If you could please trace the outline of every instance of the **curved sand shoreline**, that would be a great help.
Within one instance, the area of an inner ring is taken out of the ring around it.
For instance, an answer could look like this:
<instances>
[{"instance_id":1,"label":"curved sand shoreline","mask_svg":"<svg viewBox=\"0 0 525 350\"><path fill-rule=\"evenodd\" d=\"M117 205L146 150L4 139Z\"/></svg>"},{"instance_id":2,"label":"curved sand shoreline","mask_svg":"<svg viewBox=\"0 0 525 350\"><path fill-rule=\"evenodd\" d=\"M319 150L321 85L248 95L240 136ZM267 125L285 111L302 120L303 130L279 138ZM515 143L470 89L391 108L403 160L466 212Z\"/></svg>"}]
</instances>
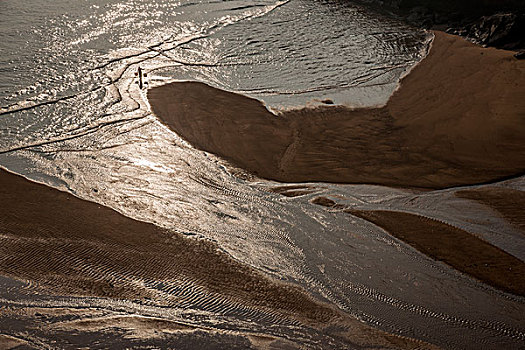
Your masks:
<instances>
[{"instance_id":1,"label":"curved sand shoreline","mask_svg":"<svg viewBox=\"0 0 525 350\"><path fill-rule=\"evenodd\" d=\"M164 307L185 307L186 297L169 294L135 281L156 281L163 284L172 281L192 281L190 286L180 283L180 289L188 288L189 296L199 298L195 290L203 289L210 305L224 298L223 305L226 310L229 301L235 308L241 305L256 314L260 312L269 314L278 319L287 319L329 333L332 326L337 330L332 336L360 345L393 349L436 348L420 341L389 334L366 325L332 306L316 300L298 286L274 280L222 253L213 242L185 238L151 224L134 220L106 207L77 198L70 194L28 180L0 169L0 210L2 217L0 224L0 275L37 282L41 292L62 295L100 297L133 300L145 300ZM10 339L0 339L0 346L10 343ZM107 327L119 327L119 319ZM152 330L163 330L152 323ZM24 306L18 312L24 313Z\"/></svg>"},{"instance_id":2,"label":"curved sand shoreline","mask_svg":"<svg viewBox=\"0 0 525 350\"><path fill-rule=\"evenodd\" d=\"M151 89L147 94L153 110L162 121L197 148L214 153L262 177L283 182L305 182L312 181L346 183L363 183L405 187L440 188L493 181L494 180L525 173L525 62L514 59L513 52L480 47L448 34L436 31L434 41L427 57L402 79L401 85L384 107L353 109L340 106L285 111L277 115L270 113L260 101L195 82L175 83Z\"/></svg>"}]
</instances>

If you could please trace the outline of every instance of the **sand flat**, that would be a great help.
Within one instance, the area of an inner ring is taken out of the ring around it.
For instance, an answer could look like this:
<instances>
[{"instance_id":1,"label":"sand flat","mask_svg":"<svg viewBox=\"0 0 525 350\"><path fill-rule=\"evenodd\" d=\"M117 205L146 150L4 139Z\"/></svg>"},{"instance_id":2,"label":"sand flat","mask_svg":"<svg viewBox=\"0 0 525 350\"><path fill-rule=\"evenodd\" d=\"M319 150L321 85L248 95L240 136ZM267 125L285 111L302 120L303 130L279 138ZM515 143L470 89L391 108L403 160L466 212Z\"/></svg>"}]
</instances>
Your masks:
<instances>
[{"instance_id":1,"label":"sand flat","mask_svg":"<svg viewBox=\"0 0 525 350\"><path fill-rule=\"evenodd\" d=\"M106 297L118 299L147 300L163 306L185 308L189 299L206 306L219 302L227 313L229 305L234 309L241 305L254 314L261 314L276 319L290 319L317 329L334 328L347 330L344 336L349 342L361 345L395 349L404 348L435 347L415 340L388 334L366 325L332 306L316 300L297 286L274 280L253 269L234 260L223 252L212 242L187 238L151 224L133 220L111 209L25 179L0 169L0 211L2 215L0 222L0 275L34 281L47 293L57 293L61 295ZM165 284L183 290L179 295L164 293L161 287ZM150 280L151 286L144 282Z\"/></svg>"},{"instance_id":2,"label":"sand flat","mask_svg":"<svg viewBox=\"0 0 525 350\"><path fill-rule=\"evenodd\" d=\"M490 207L499 213L512 224L519 228L525 235L525 192L509 188L490 186L473 189L467 189L455 192L455 195L459 197L478 201Z\"/></svg>"},{"instance_id":3,"label":"sand flat","mask_svg":"<svg viewBox=\"0 0 525 350\"><path fill-rule=\"evenodd\" d=\"M436 260L442 261L451 267L498 289L519 295L525 295L525 281L522 277L525 273L525 263L512 255L478 237L472 233L440 221L419 215L400 211L382 210L359 210L343 204L338 204L330 198L321 196L313 198L310 202L336 211L341 211L364 219L382 228L391 235L403 241L422 253ZM508 191L498 192L497 205L506 204L506 209L516 196L514 192L508 197ZM460 196L462 197L480 195L494 203L494 199L484 195L486 191L472 191L464 190L466 194ZM511 210L514 219L522 222L524 215L522 209L518 207Z\"/></svg>"},{"instance_id":4,"label":"sand flat","mask_svg":"<svg viewBox=\"0 0 525 350\"><path fill-rule=\"evenodd\" d=\"M8 335L0 334L0 349L3 350L8 350L27 345L25 341Z\"/></svg>"},{"instance_id":5,"label":"sand flat","mask_svg":"<svg viewBox=\"0 0 525 350\"><path fill-rule=\"evenodd\" d=\"M403 79L399 88L384 107L353 109L341 106L310 108L282 112L277 115L271 113L256 99L220 90L198 82L175 83L151 89L148 94L154 113L167 125L197 148L214 153L262 177L283 182L320 181L342 183L363 183L405 187L439 188L492 181L525 173L525 98L525 62L513 58L513 52L480 47L457 37L437 31L429 55Z\"/></svg>"},{"instance_id":6,"label":"sand flat","mask_svg":"<svg viewBox=\"0 0 525 350\"><path fill-rule=\"evenodd\" d=\"M408 213L392 211L363 211L347 209L346 212L362 218L379 226L394 236L404 241L423 253L437 260L443 261L454 268L498 289L518 295L525 296L525 263L517 258L463 230L439 221Z\"/></svg>"}]
</instances>

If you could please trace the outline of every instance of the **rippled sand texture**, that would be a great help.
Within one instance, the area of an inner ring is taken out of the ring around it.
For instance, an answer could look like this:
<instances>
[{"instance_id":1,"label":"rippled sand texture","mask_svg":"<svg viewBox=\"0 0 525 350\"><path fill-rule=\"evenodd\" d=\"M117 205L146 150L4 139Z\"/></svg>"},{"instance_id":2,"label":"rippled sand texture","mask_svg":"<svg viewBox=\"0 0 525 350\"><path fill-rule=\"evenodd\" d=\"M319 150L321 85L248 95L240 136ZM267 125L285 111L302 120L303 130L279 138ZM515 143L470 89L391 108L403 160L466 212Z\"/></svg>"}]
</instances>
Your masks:
<instances>
[{"instance_id":1,"label":"rippled sand texture","mask_svg":"<svg viewBox=\"0 0 525 350\"><path fill-rule=\"evenodd\" d=\"M182 308L195 307L205 308L209 312L220 311L230 316L256 320L266 325L287 325L291 327L308 328L326 333L326 337L363 347L414 348L422 344L375 330L350 317L333 307L314 300L298 287L272 280L250 268L231 259L213 243L184 237L161 229L151 224L132 220L110 209L75 197L2 171L0 175L0 209L3 216L0 222L0 274L38 282L42 290L61 295L89 296L129 300L140 299L147 305ZM87 319L57 323L52 326L77 331L95 331L110 327L129 328L136 332L186 332L197 327L180 325L167 319L152 319L132 316L100 317L100 312Z\"/></svg>"},{"instance_id":2,"label":"rippled sand texture","mask_svg":"<svg viewBox=\"0 0 525 350\"><path fill-rule=\"evenodd\" d=\"M288 111L273 115L258 101L223 91L198 83L178 83L151 89L148 94L153 110L166 124L198 148L215 153L265 178L288 182L315 181L380 184L393 186L439 188L485 182L522 174L525 169L525 125L522 121L525 114L525 62L516 60L511 52L481 48L445 33L437 32L430 54L402 80L401 85L384 108L350 109L342 107L326 107Z\"/></svg>"},{"instance_id":3,"label":"rippled sand texture","mask_svg":"<svg viewBox=\"0 0 525 350\"><path fill-rule=\"evenodd\" d=\"M486 187L470 190L468 189L456 192L456 195L462 198L470 199L478 201L492 208L518 228L525 234L525 217L524 213L525 203L525 196L523 191L505 188L491 187Z\"/></svg>"},{"instance_id":4,"label":"rippled sand texture","mask_svg":"<svg viewBox=\"0 0 525 350\"><path fill-rule=\"evenodd\" d=\"M376 344L404 348L418 344L406 338L418 339L449 349L521 349L525 338L523 297L504 292L414 248L397 234L349 212L398 212L414 215L406 227L416 223L419 231L452 226L525 262L525 236L519 226L521 211L511 210L525 189L525 176L489 185L432 191L380 186L321 183L279 183L251 176L218 157L193 147L154 116L135 75L139 66L148 74L149 87L177 80L201 81L214 87L255 97L271 108L320 105L324 99L353 106L371 106L386 103L401 75L426 53L428 33L360 7L349 1L274 0L194 1L151 0L33 1L1 0L0 5L0 127L0 166L76 196L73 197L2 174L0 223L5 212L10 214L0 233L1 266L11 277L0 276L0 336L2 344L26 343L35 348L97 347L101 348L164 347L169 344L178 349L314 348L344 349ZM311 141L321 140L311 154L329 143L298 128L279 131L287 141L274 145L267 139L252 142L260 149L286 153L282 168L290 173L302 142L291 144L290 137ZM367 152L370 145L362 136L391 130L378 113L376 120L355 118L353 146ZM315 111L288 112L298 125L304 124L303 112L322 125L336 125L333 115L347 116L347 109L338 107ZM365 175L378 174L365 158L354 159ZM336 170L342 163L324 151L323 157ZM375 139L388 152L393 138ZM244 148L249 158L251 142L236 145ZM451 48L472 50L458 41ZM438 168L447 161L443 160L431 159ZM264 117L278 118L261 108ZM407 338L392 337L371 328ZM97 203L82 204L76 197ZM225 285L230 276L237 284ZM207 136L220 138L212 129ZM214 94L198 101L199 106Z\"/></svg>"},{"instance_id":5,"label":"rippled sand texture","mask_svg":"<svg viewBox=\"0 0 525 350\"><path fill-rule=\"evenodd\" d=\"M519 259L465 231L439 221L407 213L390 211L359 211L349 210L348 212L376 224L400 239L410 244L425 254L435 259L446 262L458 270L473 276L501 290L519 295L525 296L525 264Z\"/></svg>"}]
</instances>

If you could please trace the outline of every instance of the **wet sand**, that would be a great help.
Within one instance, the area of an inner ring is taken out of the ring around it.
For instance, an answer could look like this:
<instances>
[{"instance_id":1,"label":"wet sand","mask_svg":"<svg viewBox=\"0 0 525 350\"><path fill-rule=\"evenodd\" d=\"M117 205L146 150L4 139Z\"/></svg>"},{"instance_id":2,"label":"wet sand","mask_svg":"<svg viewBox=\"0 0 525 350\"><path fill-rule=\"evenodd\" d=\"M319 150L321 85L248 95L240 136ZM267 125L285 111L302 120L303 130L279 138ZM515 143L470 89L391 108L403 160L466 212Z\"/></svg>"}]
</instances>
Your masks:
<instances>
[{"instance_id":1,"label":"wet sand","mask_svg":"<svg viewBox=\"0 0 525 350\"><path fill-rule=\"evenodd\" d=\"M66 295L91 296L144 301L170 307L185 307L190 299L200 299L201 305L216 305L222 298L225 312L230 304L234 310L241 305L253 315L259 313L272 320L292 320L316 329L337 329L337 337L343 337L353 344L391 348L415 348L423 343L391 335L367 326L333 307L312 298L299 287L270 279L257 271L230 258L213 243L186 237L161 229L153 225L128 218L113 210L42 185L30 182L23 178L0 170L0 233L0 275L33 281L45 292ZM168 283L188 289L186 294L176 295L163 293L160 285Z\"/></svg>"},{"instance_id":2,"label":"wet sand","mask_svg":"<svg viewBox=\"0 0 525 350\"><path fill-rule=\"evenodd\" d=\"M147 93L154 113L167 125L197 148L214 153L264 178L285 182L304 182L309 181L376 184L405 187L440 188L493 181L525 173L525 61L515 59L512 52L477 46L457 37L437 31L429 55L403 79L399 88L384 107L353 109L341 106L309 108L272 114L258 100L221 90L196 82L174 83L152 89Z\"/></svg>"},{"instance_id":3,"label":"wet sand","mask_svg":"<svg viewBox=\"0 0 525 350\"><path fill-rule=\"evenodd\" d=\"M456 191L456 196L467 199L475 200L484 204L490 207L496 211L511 223L520 229L525 235L525 192L508 188L496 187L484 187L476 189Z\"/></svg>"},{"instance_id":4,"label":"wet sand","mask_svg":"<svg viewBox=\"0 0 525 350\"><path fill-rule=\"evenodd\" d=\"M287 111L274 116L257 100L216 89L200 83L178 83L152 89L148 95L155 113L170 127L198 148L215 153L260 176L286 182L318 181L381 184L394 186L436 188L489 181L522 173L525 169L525 141L524 63L513 58L510 52L481 48L449 35L438 32L429 56L407 76L386 106L380 108L354 109L339 106ZM250 313L263 315L272 320L289 320L342 337L355 346L390 348L434 348L430 345L381 332L308 295L300 287L270 279L257 271L232 259L211 242L186 237L126 217L112 210L0 170L0 233L0 275L37 282L38 288L48 293L136 300L168 307L184 307L196 299L203 305L241 305ZM380 211L347 211L373 222L428 255L497 288L524 296L523 262L455 227L407 213ZM186 331L187 326L163 320L115 317L65 323L63 327L87 332L123 324L147 335L159 327L175 331ZM523 216L511 207L522 202L508 201L517 194L464 191L460 196L480 201L491 206L511 221L522 222ZM276 187L272 191L290 197L312 194L315 189L301 185L293 187ZM172 283L188 290L179 296L163 293L159 285ZM319 197L312 203L338 210L346 210L328 198ZM250 343L267 343L269 338L251 335ZM14 339L1 335L0 345L11 344Z\"/></svg>"},{"instance_id":5,"label":"wet sand","mask_svg":"<svg viewBox=\"0 0 525 350\"><path fill-rule=\"evenodd\" d=\"M311 203L347 213L364 219L382 228L390 234L410 245L422 253L436 260L442 261L457 270L479 280L500 290L518 295L525 296L525 263L519 259L466 231L437 220L405 212L380 210L356 210L348 206L340 204L329 198L321 196L312 199ZM485 192L494 193L489 190L458 191L457 193L463 193L461 197L483 196ZM523 222L525 214L520 206L510 209L514 219ZM503 194L498 198L497 205L513 203L511 199ZM515 191L511 193L516 199L519 195L515 193L521 191ZM486 196L480 198L493 200L493 198ZM502 192L513 191L502 188Z\"/></svg>"},{"instance_id":6,"label":"wet sand","mask_svg":"<svg viewBox=\"0 0 525 350\"><path fill-rule=\"evenodd\" d=\"M26 345L26 344L23 340L13 337L6 335L0 334L0 349L5 350L13 349L17 347L20 347Z\"/></svg>"},{"instance_id":7,"label":"wet sand","mask_svg":"<svg viewBox=\"0 0 525 350\"><path fill-rule=\"evenodd\" d=\"M465 231L442 222L428 218L403 212L385 211L364 211L346 210L350 214L360 217L381 227L394 236L404 241L426 255L443 262L458 270L500 290L518 295L525 296L525 263L500 249Z\"/></svg>"}]
</instances>

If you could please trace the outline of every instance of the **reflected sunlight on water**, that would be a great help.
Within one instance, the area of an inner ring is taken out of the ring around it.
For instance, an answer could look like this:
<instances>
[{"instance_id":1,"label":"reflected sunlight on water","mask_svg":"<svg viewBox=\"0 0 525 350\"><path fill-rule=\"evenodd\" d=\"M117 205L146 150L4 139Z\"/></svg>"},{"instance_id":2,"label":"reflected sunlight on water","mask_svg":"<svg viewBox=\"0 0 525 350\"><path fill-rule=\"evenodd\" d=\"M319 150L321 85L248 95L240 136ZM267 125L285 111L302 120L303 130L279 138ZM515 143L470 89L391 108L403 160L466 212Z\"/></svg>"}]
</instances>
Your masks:
<instances>
[{"instance_id":1,"label":"reflected sunlight on water","mask_svg":"<svg viewBox=\"0 0 525 350\"><path fill-rule=\"evenodd\" d=\"M455 199L449 190L421 195L418 206L412 206L413 191L374 186L312 184L313 193L290 199L267 190L277 184L233 173L223 160L193 148L153 117L143 91L137 86L135 73L139 66L147 73L150 87L173 80L199 80L224 89L250 95L277 109L319 103L323 98L354 106L383 104L397 85L400 75L422 58L426 49L428 34L357 6L341 2L289 1L180 1L113 0L79 1L32 1L30 6L14 0L0 1L0 46L4 55L0 63L0 166L68 191L80 197L109 206L130 217L156 224L182 234L217 242L221 248L236 259L277 278L298 283L312 293L368 323L393 333L414 337L452 348L469 348L474 340L484 338L486 348L517 344L525 338L519 319L522 301L486 287L440 263L428 259L380 229L360 219L311 204L310 200L321 194L362 209L379 208L410 211L439 218L461 228L471 225L490 242L499 231L514 236L508 248L523 253L525 244L506 223L496 220L491 227L476 225L470 218L480 216L467 202ZM176 294L176 283L167 287L148 286ZM180 320L181 316L167 313L163 316ZM147 312L160 313L152 304ZM450 202L460 209L451 213Z\"/></svg>"}]
</instances>

